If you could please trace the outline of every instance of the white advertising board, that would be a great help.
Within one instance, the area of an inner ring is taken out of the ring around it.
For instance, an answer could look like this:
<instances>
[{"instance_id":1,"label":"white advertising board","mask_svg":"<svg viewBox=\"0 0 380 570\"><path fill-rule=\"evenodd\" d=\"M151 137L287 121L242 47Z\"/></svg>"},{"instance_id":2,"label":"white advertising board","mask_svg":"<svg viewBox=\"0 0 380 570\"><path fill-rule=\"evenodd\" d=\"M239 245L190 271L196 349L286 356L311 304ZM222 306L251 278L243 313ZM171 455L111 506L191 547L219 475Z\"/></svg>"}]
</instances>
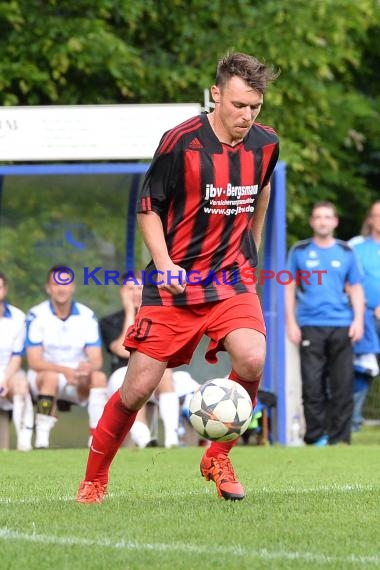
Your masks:
<instances>
[{"instance_id":1,"label":"white advertising board","mask_svg":"<svg viewBox=\"0 0 380 570\"><path fill-rule=\"evenodd\" d=\"M107 105L0 107L0 162L8 161L101 160L122 160L151 159L161 137L165 131L200 113L201 107L198 103L181 104Z\"/></svg>"}]
</instances>

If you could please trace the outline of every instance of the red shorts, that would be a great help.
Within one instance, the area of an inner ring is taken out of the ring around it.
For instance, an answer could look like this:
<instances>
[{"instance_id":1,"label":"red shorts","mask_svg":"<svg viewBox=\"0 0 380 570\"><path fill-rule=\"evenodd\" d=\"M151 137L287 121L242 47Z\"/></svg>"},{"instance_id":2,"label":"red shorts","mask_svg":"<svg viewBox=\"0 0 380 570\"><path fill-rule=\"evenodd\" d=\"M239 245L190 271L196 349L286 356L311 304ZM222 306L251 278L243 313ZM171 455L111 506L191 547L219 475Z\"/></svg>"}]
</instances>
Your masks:
<instances>
[{"instance_id":1,"label":"red shorts","mask_svg":"<svg viewBox=\"0 0 380 570\"><path fill-rule=\"evenodd\" d=\"M213 363L217 362L216 353L221 350L225 350L223 342L226 336L234 330L242 328L254 329L265 335L266 331L259 298L256 293L244 293L220 301L183 307L179 306L144 306L138 311L135 322L127 331L123 344L130 351L136 350L162 362L168 362L168 366L172 368L189 363L203 335L207 335L210 339L205 357L208 362Z\"/></svg>"}]
</instances>

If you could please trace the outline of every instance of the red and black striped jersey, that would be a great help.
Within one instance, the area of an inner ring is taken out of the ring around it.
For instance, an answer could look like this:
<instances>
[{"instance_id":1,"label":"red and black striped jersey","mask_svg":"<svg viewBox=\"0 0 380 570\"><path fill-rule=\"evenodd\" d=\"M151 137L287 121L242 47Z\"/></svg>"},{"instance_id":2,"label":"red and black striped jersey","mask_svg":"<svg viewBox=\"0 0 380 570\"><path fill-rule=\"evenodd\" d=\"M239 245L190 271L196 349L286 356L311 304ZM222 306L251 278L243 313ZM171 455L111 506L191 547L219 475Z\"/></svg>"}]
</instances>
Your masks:
<instances>
[{"instance_id":1,"label":"red and black striped jersey","mask_svg":"<svg viewBox=\"0 0 380 570\"><path fill-rule=\"evenodd\" d=\"M254 220L255 201L260 192L269 182L277 161L279 152L278 136L272 128L255 123L243 141L234 147L220 142L211 128L206 112L188 120L164 134L157 149L140 191L137 210L140 214L152 210L160 216L170 257L174 263L184 268L188 274L186 291L182 294L174 296L167 292L157 289L146 276L155 271L153 261L146 267L143 300L143 305L184 305L216 301L238 294L254 290L254 284L242 278L244 271L257 266L257 253L251 231ZM167 276L157 276L158 280Z\"/></svg>"}]
</instances>

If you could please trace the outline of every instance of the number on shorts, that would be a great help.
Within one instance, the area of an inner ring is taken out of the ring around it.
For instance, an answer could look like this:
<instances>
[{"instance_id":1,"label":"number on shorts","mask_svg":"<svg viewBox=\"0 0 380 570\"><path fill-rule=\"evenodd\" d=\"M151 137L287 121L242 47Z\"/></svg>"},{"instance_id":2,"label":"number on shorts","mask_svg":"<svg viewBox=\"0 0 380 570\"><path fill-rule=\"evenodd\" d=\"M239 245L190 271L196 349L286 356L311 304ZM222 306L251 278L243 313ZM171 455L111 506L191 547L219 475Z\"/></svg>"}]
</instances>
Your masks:
<instances>
[{"instance_id":1,"label":"number on shorts","mask_svg":"<svg viewBox=\"0 0 380 570\"><path fill-rule=\"evenodd\" d=\"M135 340L142 341L146 339L149 335L150 329L152 324L152 320L147 318L142 318L142 319L138 321L137 326L136 333L135 331L134 338Z\"/></svg>"}]
</instances>

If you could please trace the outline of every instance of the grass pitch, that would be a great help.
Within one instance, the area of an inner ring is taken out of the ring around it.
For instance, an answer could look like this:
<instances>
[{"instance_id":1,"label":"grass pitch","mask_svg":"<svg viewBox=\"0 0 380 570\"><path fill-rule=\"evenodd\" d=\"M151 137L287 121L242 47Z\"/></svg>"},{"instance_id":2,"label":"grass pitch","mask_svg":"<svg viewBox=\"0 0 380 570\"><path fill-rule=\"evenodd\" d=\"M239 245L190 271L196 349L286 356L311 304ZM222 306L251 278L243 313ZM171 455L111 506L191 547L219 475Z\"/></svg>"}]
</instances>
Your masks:
<instances>
[{"instance_id":1,"label":"grass pitch","mask_svg":"<svg viewBox=\"0 0 380 570\"><path fill-rule=\"evenodd\" d=\"M233 450L232 457L237 473L246 487L247 497L243 502L228 502L218 499L213 482L207 482L199 475L199 461L202 451L199 447L168 450L153 448L137 451L122 448L112 466L108 497L102 505L82 505L74 502L78 483L82 479L87 455L87 450L64 450L34 451L28 454L11 451L1 452L0 533L0 566L1 570L48 569L92 570L103 569L185 569L249 569L270 570L380 568L380 455L378 445L356 445L347 447L310 448L238 447Z\"/></svg>"}]
</instances>

